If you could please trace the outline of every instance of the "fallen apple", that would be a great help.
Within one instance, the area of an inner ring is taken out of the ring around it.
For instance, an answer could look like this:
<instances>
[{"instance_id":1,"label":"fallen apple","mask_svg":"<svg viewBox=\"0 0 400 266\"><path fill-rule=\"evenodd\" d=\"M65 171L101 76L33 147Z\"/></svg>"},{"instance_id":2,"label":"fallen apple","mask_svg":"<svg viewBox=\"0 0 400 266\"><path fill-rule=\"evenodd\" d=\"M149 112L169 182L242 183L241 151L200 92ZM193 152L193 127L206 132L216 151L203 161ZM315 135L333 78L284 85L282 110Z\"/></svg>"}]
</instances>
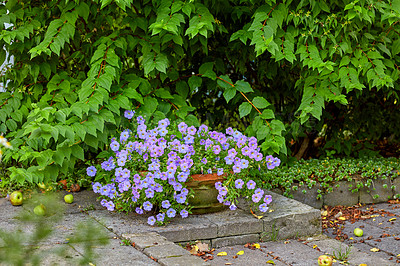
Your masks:
<instances>
[{"instance_id":1,"label":"fallen apple","mask_svg":"<svg viewBox=\"0 0 400 266\"><path fill-rule=\"evenodd\" d=\"M13 191L15 192L11 193L10 197L10 201L12 205L17 206L22 205L23 201L23 196L21 192L22 191Z\"/></svg>"},{"instance_id":2,"label":"fallen apple","mask_svg":"<svg viewBox=\"0 0 400 266\"><path fill-rule=\"evenodd\" d=\"M69 204L73 203L74 199L74 198L72 194L68 194L64 196L64 201Z\"/></svg>"},{"instance_id":3,"label":"fallen apple","mask_svg":"<svg viewBox=\"0 0 400 266\"><path fill-rule=\"evenodd\" d=\"M321 266L331 266L333 262L333 260L331 256L324 255L320 255L322 256L319 256L318 261L318 265Z\"/></svg>"},{"instance_id":4,"label":"fallen apple","mask_svg":"<svg viewBox=\"0 0 400 266\"><path fill-rule=\"evenodd\" d=\"M354 231L354 235L358 237L362 237L363 235L363 230L359 228L355 228Z\"/></svg>"},{"instance_id":5,"label":"fallen apple","mask_svg":"<svg viewBox=\"0 0 400 266\"><path fill-rule=\"evenodd\" d=\"M34 210L33 210L36 215L40 216L44 216L46 213L46 209L44 205L42 204L38 204L40 205L35 206Z\"/></svg>"}]
</instances>

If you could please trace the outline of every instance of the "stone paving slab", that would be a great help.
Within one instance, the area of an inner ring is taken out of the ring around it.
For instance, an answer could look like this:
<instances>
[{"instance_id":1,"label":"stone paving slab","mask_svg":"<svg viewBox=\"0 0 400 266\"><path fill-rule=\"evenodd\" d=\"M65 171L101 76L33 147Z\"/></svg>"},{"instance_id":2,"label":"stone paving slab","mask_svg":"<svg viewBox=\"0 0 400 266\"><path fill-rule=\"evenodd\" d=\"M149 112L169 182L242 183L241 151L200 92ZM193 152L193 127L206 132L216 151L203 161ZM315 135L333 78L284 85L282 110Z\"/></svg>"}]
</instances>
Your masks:
<instances>
[{"instance_id":1,"label":"stone paving slab","mask_svg":"<svg viewBox=\"0 0 400 266\"><path fill-rule=\"evenodd\" d=\"M121 245L121 241L118 239L111 239L109 244L106 246L102 246L94 247L94 251L97 255L96 257L95 264L99 266L104 265L104 266L111 265L136 265L140 266L155 265L160 265L138 250L131 246ZM74 249L81 254L84 254L83 248L83 244L72 244Z\"/></svg>"}]
</instances>

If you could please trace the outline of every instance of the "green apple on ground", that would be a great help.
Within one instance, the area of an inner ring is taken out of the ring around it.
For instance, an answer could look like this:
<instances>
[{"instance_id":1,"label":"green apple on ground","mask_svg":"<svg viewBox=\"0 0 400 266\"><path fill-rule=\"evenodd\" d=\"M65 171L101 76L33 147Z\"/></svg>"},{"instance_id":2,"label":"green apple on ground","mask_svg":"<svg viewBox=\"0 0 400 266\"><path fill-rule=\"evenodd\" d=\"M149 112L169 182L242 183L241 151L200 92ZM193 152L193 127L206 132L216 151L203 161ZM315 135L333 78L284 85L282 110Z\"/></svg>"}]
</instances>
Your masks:
<instances>
[{"instance_id":1,"label":"green apple on ground","mask_svg":"<svg viewBox=\"0 0 400 266\"><path fill-rule=\"evenodd\" d=\"M319 256L318 261L318 265L321 266L331 266L333 262L333 260L331 256L324 255L320 255L322 256Z\"/></svg>"},{"instance_id":2,"label":"green apple on ground","mask_svg":"<svg viewBox=\"0 0 400 266\"><path fill-rule=\"evenodd\" d=\"M42 204L38 204L40 205L35 206L34 210L33 210L36 215L40 216L44 216L46 213L46 209L44 205Z\"/></svg>"},{"instance_id":3,"label":"green apple on ground","mask_svg":"<svg viewBox=\"0 0 400 266\"><path fill-rule=\"evenodd\" d=\"M68 194L64 196L64 201L69 204L73 203L74 199L74 198L72 194Z\"/></svg>"},{"instance_id":4,"label":"green apple on ground","mask_svg":"<svg viewBox=\"0 0 400 266\"><path fill-rule=\"evenodd\" d=\"M363 230L359 228L355 228L354 231L354 235L358 237L364 236L363 235Z\"/></svg>"},{"instance_id":5,"label":"green apple on ground","mask_svg":"<svg viewBox=\"0 0 400 266\"><path fill-rule=\"evenodd\" d=\"M22 205L23 199L23 197L21 191L14 191L10 196L10 200L11 204L15 206Z\"/></svg>"}]
</instances>

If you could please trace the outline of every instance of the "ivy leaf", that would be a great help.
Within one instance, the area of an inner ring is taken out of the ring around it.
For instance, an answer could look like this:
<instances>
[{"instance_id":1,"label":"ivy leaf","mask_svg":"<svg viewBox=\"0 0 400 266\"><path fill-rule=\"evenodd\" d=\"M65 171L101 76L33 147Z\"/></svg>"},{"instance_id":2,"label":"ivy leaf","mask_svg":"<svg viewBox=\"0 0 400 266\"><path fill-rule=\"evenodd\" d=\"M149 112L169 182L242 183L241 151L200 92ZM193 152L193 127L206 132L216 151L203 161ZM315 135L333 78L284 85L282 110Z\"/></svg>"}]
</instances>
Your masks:
<instances>
[{"instance_id":1,"label":"ivy leaf","mask_svg":"<svg viewBox=\"0 0 400 266\"><path fill-rule=\"evenodd\" d=\"M239 107L239 112L240 118L241 118L247 115L251 112L252 107L250 103L246 102L243 102Z\"/></svg>"}]
</instances>

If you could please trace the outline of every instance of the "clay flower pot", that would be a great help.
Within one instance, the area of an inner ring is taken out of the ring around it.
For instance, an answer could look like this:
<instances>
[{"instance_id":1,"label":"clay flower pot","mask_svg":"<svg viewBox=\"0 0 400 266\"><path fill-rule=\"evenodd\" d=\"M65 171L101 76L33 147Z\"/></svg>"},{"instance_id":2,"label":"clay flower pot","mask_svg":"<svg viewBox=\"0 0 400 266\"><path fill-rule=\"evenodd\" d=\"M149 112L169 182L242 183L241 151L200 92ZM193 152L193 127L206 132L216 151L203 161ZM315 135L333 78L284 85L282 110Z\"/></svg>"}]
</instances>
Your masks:
<instances>
[{"instance_id":1,"label":"clay flower pot","mask_svg":"<svg viewBox=\"0 0 400 266\"><path fill-rule=\"evenodd\" d=\"M215 187L215 183L220 181L222 183L225 179L225 175L218 176L216 172L211 174L200 174L192 175L185 183L188 189L192 189L195 195L187 200L192 207L192 214L202 214L216 212L228 208L217 200L218 191Z\"/></svg>"}]
</instances>

